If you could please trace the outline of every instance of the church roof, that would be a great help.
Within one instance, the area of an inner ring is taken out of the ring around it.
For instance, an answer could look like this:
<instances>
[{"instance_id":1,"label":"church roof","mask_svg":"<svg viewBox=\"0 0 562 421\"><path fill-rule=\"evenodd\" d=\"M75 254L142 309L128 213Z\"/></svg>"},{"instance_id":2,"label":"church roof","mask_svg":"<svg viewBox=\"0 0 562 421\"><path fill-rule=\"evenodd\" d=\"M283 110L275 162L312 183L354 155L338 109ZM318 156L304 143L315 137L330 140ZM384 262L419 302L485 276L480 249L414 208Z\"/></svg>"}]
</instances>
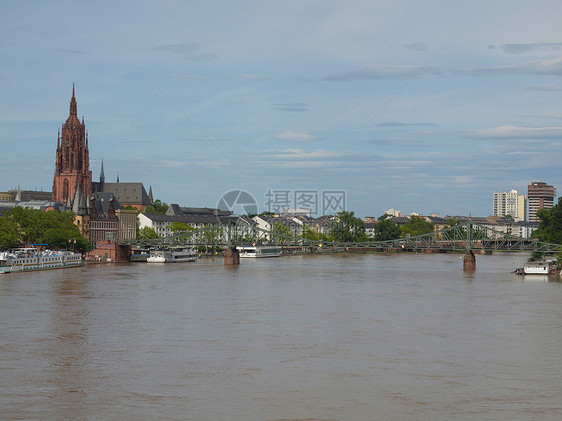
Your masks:
<instances>
[{"instance_id":1,"label":"church roof","mask_svg":"<svg viewBox=\"0 0 562 421\"><path fill-rule=\"evenodd\" d=\"M116 183L107 182L103 184L103 192L113 193L118 202L122 205L151 205L148 195L142 183L138 182L114 182Z\"/></svg>"}]
</instances>

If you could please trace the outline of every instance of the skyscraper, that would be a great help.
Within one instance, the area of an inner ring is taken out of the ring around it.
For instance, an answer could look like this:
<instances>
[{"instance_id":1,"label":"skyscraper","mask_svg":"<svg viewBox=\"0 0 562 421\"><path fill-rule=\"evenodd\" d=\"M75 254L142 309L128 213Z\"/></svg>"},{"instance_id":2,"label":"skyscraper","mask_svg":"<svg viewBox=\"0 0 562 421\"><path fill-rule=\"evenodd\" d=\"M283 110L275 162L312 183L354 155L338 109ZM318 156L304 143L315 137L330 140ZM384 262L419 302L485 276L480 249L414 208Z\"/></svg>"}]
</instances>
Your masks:
<instances>
[{"instance_id":1,"label":"skyscraper","mask_svg":"<svg viewBox=\"0 0 562 421\"><path fill-rule=\"evenodd\" d=\"M554 199L556 195L556 188L543 182L532 182L528 187L529 213L529 221L534 222L540 221L536 214L539 209L547 209L554 206Z\"/></svg>"},{"instance_id":2,"label":"skyscraper","mask_svg":"<svg viewBox=\"0 0 562 421\"><path fill-rule=\"evenodd\" d=\"M513 189L509 192L497 193L493 193L493 215L503 217L510 215L517 221L525 221L526 219L527 196L519 194L518 190Z\"/></svg>"}]
</instances>

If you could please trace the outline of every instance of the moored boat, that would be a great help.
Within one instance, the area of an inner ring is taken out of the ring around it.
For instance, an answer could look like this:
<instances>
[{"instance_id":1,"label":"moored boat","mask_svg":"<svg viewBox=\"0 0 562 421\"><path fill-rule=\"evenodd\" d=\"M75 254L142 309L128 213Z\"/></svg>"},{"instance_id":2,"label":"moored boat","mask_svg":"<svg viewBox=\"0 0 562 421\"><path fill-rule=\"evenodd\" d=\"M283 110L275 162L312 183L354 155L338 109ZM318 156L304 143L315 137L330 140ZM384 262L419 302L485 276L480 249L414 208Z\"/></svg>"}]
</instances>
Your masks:
<instances>
[{"instance_id":1,"label":"moored boat","mask_svg":"<svg viewBox=\"0 0 562 421\"><path fill-rule=\"evenodd\" d=\"M39 251L34 248L16 248L4 252L0 252L0 273L7 273L23 271L52 269L81 266L83 262L81 254L68 251L55 251L47 250Z\"/></svg>"},{"instance_id":2,"label":"moored boat","mask_svg":"<svg viewBox=\"0 0 562 421\"><path fill-rule=\"evenodd\" d=\"M130 260L132 262L147 262L147 260L150 256L150 250L148 249L143 249L140 248L136 249L132 249Z\"/></svg>"},{"instance_id":3,"label":"moored boat","mask_svg":"<svg viewBox=\"0 0 562 421\"><path fill-rule=\"evenodd\" d=\"M241 258L251 257L255 258L272 257L279 257L282 251L280 246L260 245L254 245L250 246L241 246L237 247L237 249Z\"/></svg>"},{"instance_id":4,"label":"moored boat","mask_svg":"<svg viewBox=\"0 0 562 421\"><path fill-rule=\"evenodd\" d=\"M183 262L194 262L197 258L197 251L191 248L177 247L173 248L158 250L150 250L150 256L146 259L147 263L160 263Z\"/></svg>"},{"instance_id":5,"label":"moored boat","mask_svg":"<svg viewBox=\"0 0 562 421\"><path fill-rule=\"evenodd\" d=\"M555 275L561 273L556 269L556 265L554 260L546 259L548 260L533 261L529 261L525 263L523 270L523 274L528 275Z\"/></svg>"}]
</instances>

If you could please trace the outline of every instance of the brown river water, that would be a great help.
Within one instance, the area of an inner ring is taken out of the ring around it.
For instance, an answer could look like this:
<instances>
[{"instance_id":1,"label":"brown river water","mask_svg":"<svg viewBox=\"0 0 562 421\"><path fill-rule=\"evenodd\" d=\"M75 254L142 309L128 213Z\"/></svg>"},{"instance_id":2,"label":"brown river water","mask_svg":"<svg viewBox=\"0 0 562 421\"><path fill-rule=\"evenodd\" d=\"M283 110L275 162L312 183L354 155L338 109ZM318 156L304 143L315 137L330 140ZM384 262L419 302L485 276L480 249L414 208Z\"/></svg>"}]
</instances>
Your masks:
<instances>
[{"instance_id":1,"label":"brown river water","mask_svg":"<svg viewBox=\"0 0 562 421\"><path fill-rule=\"evenodd\" d=\"M238 268L225 267L221 259L202 259L193 263L151 265L147 263L91 265L80 268L0 275L0 419L201 420L562 420L562 283L518 276L511 272L526 261L527 254L499 254L477 257L477 271L463 273L460 255L339 255L329 256L296 256L254 260L244 259Z\"/></svg>"}]
</instances>

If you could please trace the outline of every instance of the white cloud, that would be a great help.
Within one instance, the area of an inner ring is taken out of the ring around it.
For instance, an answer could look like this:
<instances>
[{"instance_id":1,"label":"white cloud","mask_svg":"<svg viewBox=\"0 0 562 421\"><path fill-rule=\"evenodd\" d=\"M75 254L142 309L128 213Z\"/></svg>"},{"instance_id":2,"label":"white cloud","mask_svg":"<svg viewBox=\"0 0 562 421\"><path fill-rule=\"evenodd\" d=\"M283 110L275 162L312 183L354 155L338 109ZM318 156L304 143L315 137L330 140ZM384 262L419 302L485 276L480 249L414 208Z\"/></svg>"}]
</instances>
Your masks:
<instances>
[{"instance_id":1,"label":"white cloud","mask_svg":"<svg viewBox=\"0 0 562 421\"><path fill-rule=\"evenodd\" d=\"M250 80L267 80L268 78L268 77L264 75L254 74L238 74L237 77L241 79Z\"/></svg>"},{"instance_id":2,"label":"white cloud","mask_svg":"<svg viewBox=\"0 0 562 421\"><path fill-rule=\"evenodd\" d=\"M473 68L467 68L458 70L457 73L461 74L479 76L490 76L513 75L538 75L562 75L562 57L557 57L555 58L542 60L518 64L513 64L500 66L496 66Z\"/></svg>"},{"instance_id":3,"label":"white cloud","mask_svg":"<svg viewBox=\"0 0 562 421\"><path fill-rule=\"evenodd\" d=\"M414 76L417 72L421 70L423 66L402 66L382 64L366 64L355 70L341 74L329 76L323 79L327 81L348 81L362 79L381 79L401 77L409 77ZM422 73L441 74L441 70L435 67L426 67Z\"/></svg>"},{"instance_id":4,"label":"white cloud","mask_svg":"<svg viewBox=\"0 0 562 421\"><path fill-rule=\"evenodd\" d=\"M308 152L301 149L285 149L269 155L269 157L273 158L290 159L301 159L320 158L324 158L331 157L334 155L334 151L324 150L317 150ZM265 151L266 153L273 151Z\"/></svg>"},{"instance_id":5,"label":"white cloud","mask_svg":"<svg viewBox=\"0 0 562 421\"><path fill-rule=\"evenodd\" d=\"M501 126L496 128L473 131L468 133L468 137L482 139L503 139L526 138L562 138L562 127L528 127L506 126Z\"/></svg>"},{"instance_id":6,"label":"white cloud","mask_svg":"<svg viewBox=\"0 0 562 421\"><path fill-rule=\"evenodd\" d=\"M540 84L536 85L532 85L527 87L526 89L529 90L537 91L552 92L558 91L562 90L562 89L559 85L555 84Z\"/></svg>"},{"instance_id":7,"label":"white cloud","mask_svg":"<svg viewBox=\"0 0 562 421\"><path fill-rule=\"evenodd\" d=\"M274 136L275 139L283 141L307 142L313 141L318 139L317 138L305 132L286 131Z\"/></svg>"}]
</instances>

